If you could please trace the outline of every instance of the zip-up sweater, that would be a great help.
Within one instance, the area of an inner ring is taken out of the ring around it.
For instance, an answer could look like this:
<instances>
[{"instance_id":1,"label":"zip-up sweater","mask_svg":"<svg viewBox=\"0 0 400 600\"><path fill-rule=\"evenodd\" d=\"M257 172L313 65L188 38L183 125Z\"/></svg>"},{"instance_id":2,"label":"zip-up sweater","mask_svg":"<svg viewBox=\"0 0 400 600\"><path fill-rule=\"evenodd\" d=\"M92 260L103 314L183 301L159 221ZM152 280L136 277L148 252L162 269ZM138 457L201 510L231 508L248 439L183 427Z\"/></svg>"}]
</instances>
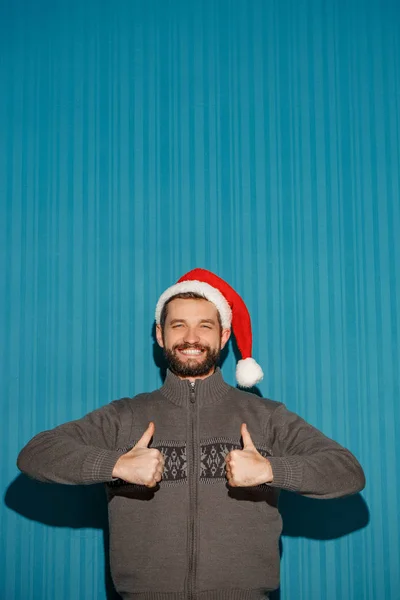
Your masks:
<instances>
[{"instance_id":1,"label":"zip-up sweater","mask_svg":"<svg viewBox=\"0 0 400 600\"><path fill-rule=\"evenodd\" d=\"M279 489L284 489L317 498L332 498L352 494L361 490L365 483L362 467L351 453L279 403L233 388L223 380L221 372L218 368L213 375L192 385L168 372L164 385L154 392L117 400L79 419L38 434L21 451L17 464L21 471L41 481L68 484L89 484L102 482L106 484L109 512L111 573L117 590L125 600L258 600L279 586L279 539L283 525L278 510ZM119 456L133 447L151 422L155 422L155 434L150 446L159 449L166 457L163 478L155 489L114 479L111 474ZM271 462L273 482L253 487L229 487L225 474L225 457L232 449L242 449L240 427L245 422L257 450Z\"/></svg>"}]
</instances>

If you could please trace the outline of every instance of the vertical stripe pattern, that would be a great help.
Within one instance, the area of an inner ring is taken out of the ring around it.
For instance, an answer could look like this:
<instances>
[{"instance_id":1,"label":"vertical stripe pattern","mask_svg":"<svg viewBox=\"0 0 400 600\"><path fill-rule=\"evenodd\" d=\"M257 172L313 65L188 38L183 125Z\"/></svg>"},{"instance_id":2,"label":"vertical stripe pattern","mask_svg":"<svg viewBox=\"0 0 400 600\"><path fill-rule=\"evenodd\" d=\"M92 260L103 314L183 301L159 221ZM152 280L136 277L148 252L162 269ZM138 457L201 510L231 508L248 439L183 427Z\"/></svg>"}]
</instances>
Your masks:
<instances>
[{"instance_id":1,"label":"vertical stripe pattern","mask_svg":"<svg viewBox=\"0 0 400 600\"><path fill-rule=\"evenodd\" d=\"M399 339L400 333L400 8L395 0L337 2L326 0L246 0L79 2L0 1L0 186L1 444L0 597L9 600L106 599L104 535L105 510L102 490L38 485L20 476L14 463L19 450L35 433L80 416L112 399L153 389L161 383L154 359L153 318L157 297L191 267L210 268L231 283L245 299L253 319L254 355L265 371L261 394L280 401L355 453L365 468L368 486L352 507L362 507L365 519L349 530L332 527L332 535L306 528L298 533L295 516L286 521L283 542L281 600L400 599ZM232 348L223 366L225 378L233 384L235 363ZM325 505L332 521L339 513Z\"/></svg>"}]
</instances>

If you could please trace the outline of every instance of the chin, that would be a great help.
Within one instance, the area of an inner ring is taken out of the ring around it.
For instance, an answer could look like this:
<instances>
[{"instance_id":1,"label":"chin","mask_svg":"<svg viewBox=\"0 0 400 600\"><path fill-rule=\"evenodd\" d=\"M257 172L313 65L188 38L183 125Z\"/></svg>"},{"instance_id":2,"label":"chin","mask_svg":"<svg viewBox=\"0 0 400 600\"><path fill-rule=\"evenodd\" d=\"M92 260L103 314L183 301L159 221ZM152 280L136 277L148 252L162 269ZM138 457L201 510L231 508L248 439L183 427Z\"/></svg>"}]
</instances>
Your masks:
<instances>
[{"instance_id":1,"label":"chin","mask_svg":"<svg viewBox=\"0 0 400 600\"><path fill-rule=\"evenodd\" d=\"M199 361L191 359L190 359L186 361L179 361L183 368L188 368L192 367L194 369L198 369L203 367L204 365L205 367L204 361Z\"/></svg>"}]
</instances>

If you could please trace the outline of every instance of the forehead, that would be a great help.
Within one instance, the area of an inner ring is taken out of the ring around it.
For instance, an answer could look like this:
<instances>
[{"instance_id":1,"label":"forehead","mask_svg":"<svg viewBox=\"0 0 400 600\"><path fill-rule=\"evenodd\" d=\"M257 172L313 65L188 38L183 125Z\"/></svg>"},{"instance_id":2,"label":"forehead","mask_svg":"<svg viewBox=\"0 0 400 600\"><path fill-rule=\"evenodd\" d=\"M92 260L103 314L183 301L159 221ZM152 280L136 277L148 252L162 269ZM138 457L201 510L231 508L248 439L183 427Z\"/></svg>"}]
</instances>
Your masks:
<instances>
[{"instance_id":1,"label":"forehead","mask_svg":"<svg viewBox=\"0 0 400 600\"><path fill-rule=\"evenodd\" d=\"M213 319L217 322L218 320L218 311L214 304L205 299L184 299L178 298L173 300L168 304L167 321L174 319L192 320Z\"/></svg>"}]
</instances>

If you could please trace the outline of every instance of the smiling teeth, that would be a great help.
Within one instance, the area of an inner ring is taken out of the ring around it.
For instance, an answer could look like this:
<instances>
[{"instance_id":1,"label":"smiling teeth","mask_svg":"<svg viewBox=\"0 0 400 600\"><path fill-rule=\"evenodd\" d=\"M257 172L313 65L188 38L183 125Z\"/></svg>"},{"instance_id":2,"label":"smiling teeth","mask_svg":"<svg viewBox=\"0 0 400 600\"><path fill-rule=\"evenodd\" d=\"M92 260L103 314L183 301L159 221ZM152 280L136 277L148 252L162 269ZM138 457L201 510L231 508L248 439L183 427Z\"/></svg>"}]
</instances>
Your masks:
<instances>
[{"instance_id":1,"label":"smiling teeth","mask_svg":"<svg viewBox=\"0 0 400 600\"><path fill-rule=\"evenodd\" d=\"M182 350L181 352L185 354L197 355L201 354L202 351L198 350Z\"/></svg>"}]
</instances>

